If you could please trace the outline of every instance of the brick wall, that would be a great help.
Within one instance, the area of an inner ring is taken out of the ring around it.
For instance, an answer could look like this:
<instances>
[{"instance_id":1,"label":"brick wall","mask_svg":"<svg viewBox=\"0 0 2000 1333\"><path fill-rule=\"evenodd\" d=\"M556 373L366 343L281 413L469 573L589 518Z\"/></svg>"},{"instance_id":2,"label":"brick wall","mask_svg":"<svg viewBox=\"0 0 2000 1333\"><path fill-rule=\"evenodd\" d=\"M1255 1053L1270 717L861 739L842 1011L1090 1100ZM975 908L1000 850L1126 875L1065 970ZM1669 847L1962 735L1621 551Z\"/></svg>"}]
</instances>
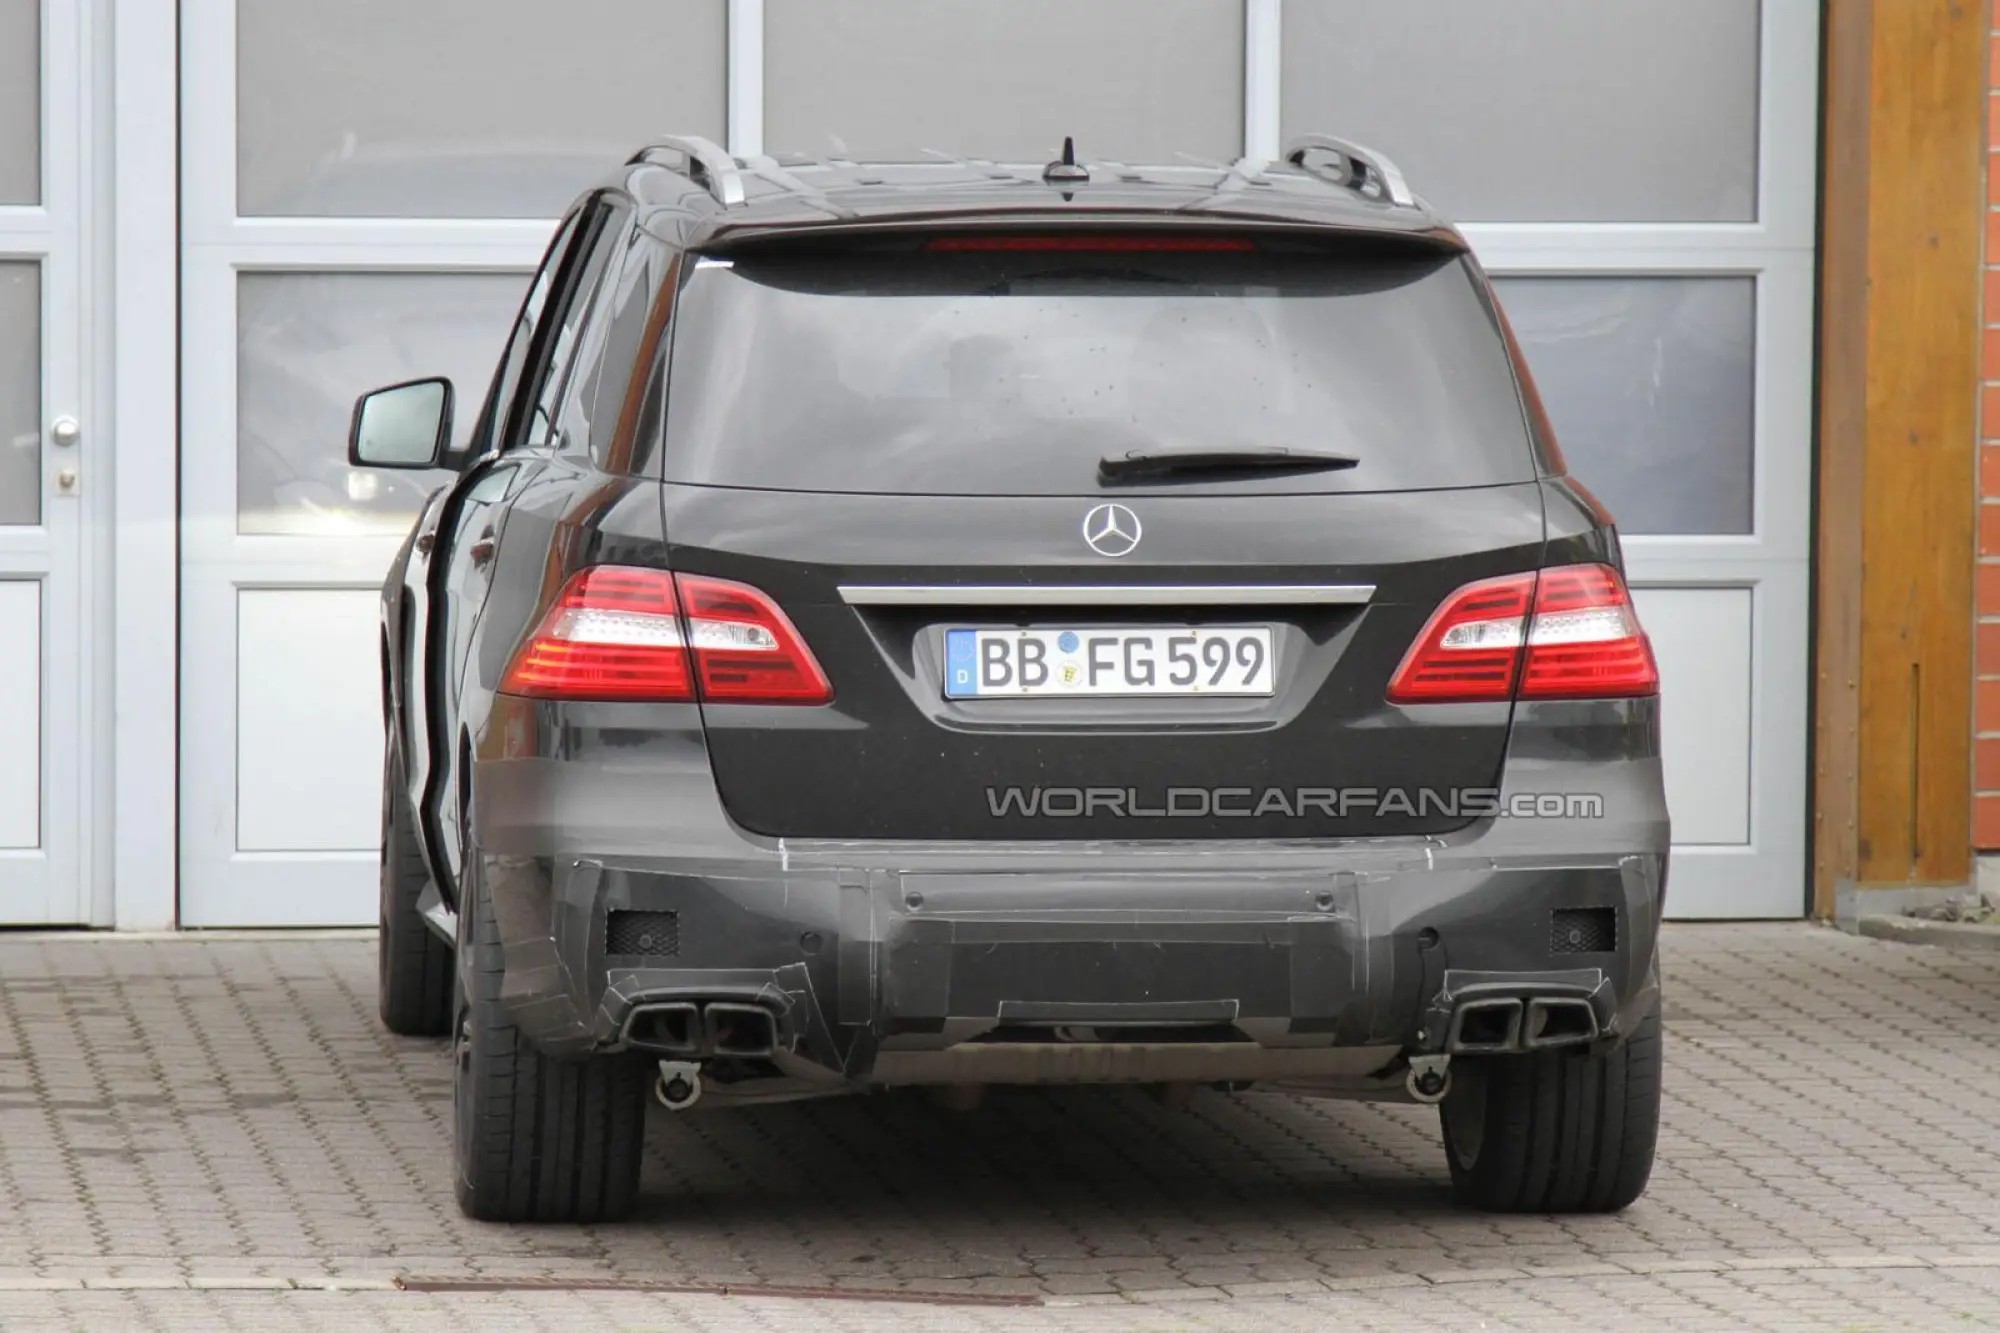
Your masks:
<instances>
[{"instance_id":1,"label":"brick wall","mask_svg":"<svg viewBox=\"0 0 2000 1333\"><path fill-rule=\"evenodd\" d=\"M1976 597L1974 716L1974 847L1982 851L2000 851L2000 171L1994 170L1993 152L2000 149L2000 29L1989 35L1987 126L1987 213L1984 231L1982 387L1979 406L1980 440L1978 479L1979 510Z\"/></svg>"}]
</instances>

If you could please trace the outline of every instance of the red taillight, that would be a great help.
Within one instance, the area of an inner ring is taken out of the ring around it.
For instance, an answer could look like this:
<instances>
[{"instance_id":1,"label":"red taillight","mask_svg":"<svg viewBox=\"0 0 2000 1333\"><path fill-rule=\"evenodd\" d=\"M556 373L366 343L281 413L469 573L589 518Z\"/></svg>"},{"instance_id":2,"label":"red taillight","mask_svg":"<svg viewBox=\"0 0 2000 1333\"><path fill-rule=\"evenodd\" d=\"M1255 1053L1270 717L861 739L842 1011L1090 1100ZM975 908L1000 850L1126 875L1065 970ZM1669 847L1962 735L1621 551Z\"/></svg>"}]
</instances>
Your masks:
<instances>
[{"instance_id":1,"label":"red taillight","mask_svg":"<svg viewBox=\"0 0 2000 1333\"><path fill-rule=\"evenodd\" d=\"M832 697L827 679L787 618L766 595L745 585L702 577L627 566L595 566L576 573L516 655L502 679L500 692L531 697L581 700L690 701L698 697L717 702L824 703Z\"/></svg>"},{"instance_id":2,"label":"red taillight","mask_svg":"<svg viewBox=\"0 0 2000 1333\"><path fill-rule=\"evenodd\" d=\"M1576 565L1544 570L1539 577L1535 614L1528 638L1528 654L1519 696L1525 698L1597 698L1648 695L1658 692L1658 673L1650 644L1639 623L1622 578L1607 565Z\"/></svg>"},{"instance_id":3,"label":"red taillight","mask_svg":"<svg viewBox=\"0 0 2000 1333\"><path fill-rule=\"evenodd\" d=\"M701 576L681 574L675 576L693 645L701 697L706 701L817 704L831 700L830 682L788 618L767 595L749 585Z\"/></svg>"},{"instance_id":4,"label":"red taillight","mask_svg":"<svg viewBox=\"0 0 2000 1333\"><path fill-rule=\"evenodd\" d=\"M1392 679L1387 698L1397 704L1504 700L1517 694L1521 698L1602 698L1656 694L1659 677L1649 643L1638 622L1622 579L1607 565L1575 565L1472 583L1456 591L1433 615Z\"/></svg>"},{"instance_id":5,"label":"red taillight","mask_svg":"<svg viewBox=\"0 0 2000 1333\"><path fill-rule=\"evenodd\" d=\"M1434 613L1392 679L1387 698L1394 703L1456 702L1509 699L1514 686L1524 628L1534 594L1535 575L1523 574L1476 582L1460 588Z\"/></svg>"},{"instance_id":6,"label":"red taillight","mask_svg":"<svg viewBox=\"0 0 2000 1333\"><path fill-rule=\"evenodd\" d=\"M672 576L664 571L622 566L596 566L576 573L513 660L499 685L502 693L533 697L587 700L692 700L686 649Z\"/></svg>"},{"instance_id":7,"label":"red taillight","mask_svg":"<svg viewBox=\"0 0 2000 1333\"><path fill-rule=\"evenodd\" d=\"M939 236L927 242L926 251L949 253L984 252L1209 252L1244 253L1256 250L1252 241L1239 237L1191 234L1119 235L1082 232L1062 235L1030 234L988 234Z\"/></svg>"}]
</instances>

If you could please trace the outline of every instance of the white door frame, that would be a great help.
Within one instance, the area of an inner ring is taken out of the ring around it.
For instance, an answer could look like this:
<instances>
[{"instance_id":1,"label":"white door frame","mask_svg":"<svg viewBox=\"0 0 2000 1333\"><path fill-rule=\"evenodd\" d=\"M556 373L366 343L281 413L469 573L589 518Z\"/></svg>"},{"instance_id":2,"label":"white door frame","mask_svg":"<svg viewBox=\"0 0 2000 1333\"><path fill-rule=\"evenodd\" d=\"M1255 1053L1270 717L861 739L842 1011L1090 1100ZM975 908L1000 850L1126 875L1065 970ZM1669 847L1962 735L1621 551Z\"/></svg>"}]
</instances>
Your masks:
<instances>
[{"instance_id":1,"label":"white door frame","mask_svg":"<svg viewBox=\"0 0 2000 1333\"><path fill-rule=\"evenodd\" d=\"M111 19L97 41L109 76L92 104L109 190L97 194L99 271L116 279L95 284L94 312L105 335L96 339L99 414L110 444L116 487L95 486L85 502L100 505L94 567L111 574L96 579L103 659L117 666L97 698L107 759L96 808L111 816L95 821L104 847L93 921L131 931L170 928L177 920L178 496L178 22L177 5L159 0L98 0Z\"/></svg>"},{"instance_id":2,"label":"white door frame","mask_svg":"<svg viewBox=\"0 0 2000 1333\"><path fill-rule=\"evenodd\" d=\"M1762 0L1757 221L1745 223L1657 224L1467 224L1462 229L1493 276L1741 276L1755 280L1754 493L1751 533L1731 536L1629 536L1622 543L1634 589L1745 588L1751 597L1749 836L1742 844L1676 846L1668 896L1669 915L1680 918L1800 917L1808 910L1807 783L1815 285L1818 144L1819 6L1812 0ZM1283 0L1248 0L1246 11L1246 152L1273 159L1278 153ZM1669 729L1676 711L1701 705L1669 694L1664 702ZM1535 145L1522 143L1521 160L1531 169Z\"/></svg>"},{"instance_id":3,"label":"white door frame","mask_svg":"<svg viewBox=\"0 0 2000 1333\"><path fill-rule=\"evenodd\" d=\"M181 923L190 926L306 926L362 924L374 920L375 848L243 852L238 846L238 721L240 700L256 683L237 679L239 595L250 590L379 590L400 539L374 536L262 536L237 533L237 282L245 272L533 272L554 229L554 220L456 220L357 218L239 218L236 214L236 29L234 0L183 0L181 15L181 327L185 347L204 349L183 362L181 459Z\"/></svg>"},{"instance_id":4,"label":"white door frame","mask_svg":"<svg viewBox=\"0 0 2000 1333\"><path fill-rule=\"evenodd\" d=\"M85 540L101 508L93 502L109 490L108 454L91 437L84 355L88 340L85 279L84 199L88 176L87 101L93 57L85 5L64 0L44 0L40 13L41 142L40 203L0 208L0 261L33 262L40 272L40 524L0 527L0 579L33 583L39 616L39 830L34 848L0 849L0 922L15 924L85 923L91 919L85 815L95 774L94 741L85 706L93 696L85 631ZM73 446L59 447L50 440L47 424L63 415L79 420L82 432ZM55 480L62 470L75 470L79 485L65 494Z\"/></svg>"}]
</instances>

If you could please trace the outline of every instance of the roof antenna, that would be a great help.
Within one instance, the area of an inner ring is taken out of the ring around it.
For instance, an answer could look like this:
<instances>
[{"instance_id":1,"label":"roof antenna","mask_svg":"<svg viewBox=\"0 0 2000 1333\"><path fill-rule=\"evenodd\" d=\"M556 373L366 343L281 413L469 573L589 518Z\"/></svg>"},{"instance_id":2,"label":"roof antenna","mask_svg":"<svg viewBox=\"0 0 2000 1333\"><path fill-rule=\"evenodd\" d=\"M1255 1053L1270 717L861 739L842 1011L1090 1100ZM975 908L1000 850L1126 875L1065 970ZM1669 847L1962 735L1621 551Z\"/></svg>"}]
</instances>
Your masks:
<instances>
[{"instance_id":1,"label":"roof antenna","mask_svg":"<svg viewBox=\"0 0 2000 1333\"><path fill-rule=\"evenodd\" d=\"M1062 159L1046 164L1043 174L1044 182L1088 182L1090 178L1087 169L1077 164L1072 136L1065 136Z\"/></svg>"}]
</instances>

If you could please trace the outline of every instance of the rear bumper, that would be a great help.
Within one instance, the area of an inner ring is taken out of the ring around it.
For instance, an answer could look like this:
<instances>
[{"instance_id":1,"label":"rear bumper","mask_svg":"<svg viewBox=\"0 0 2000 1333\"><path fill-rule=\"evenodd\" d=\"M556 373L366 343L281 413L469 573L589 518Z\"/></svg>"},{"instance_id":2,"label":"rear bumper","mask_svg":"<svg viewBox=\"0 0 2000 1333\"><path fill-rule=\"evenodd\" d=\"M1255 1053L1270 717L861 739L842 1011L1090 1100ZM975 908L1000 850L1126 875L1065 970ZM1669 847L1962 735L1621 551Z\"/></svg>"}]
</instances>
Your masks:
<instances>
[{"instance_id":1,"label":"rear bumper","mask_svg":"<svg viewBox=\"0 0 2000 1333\"><path fill-rule=\"evenodd\" d=\"M757 839L728 824L694 735L684 754L656 751L650 768L525 756L476 762L474 824L481 878L499 919L505 955L504 999L529 1038L554 1055L627 1048L710 1062L711 1077L751 1074L826 1090L885 1083L1275 1082L1352 1095L1399 1095L1407 1055L1524 1048L1543 1039L1616 1043L1654 1003L1668 833L1656 752L1584 760L1562 749L1559 714L1510 754L1502 790L1592 792L1603 799L1594 818L1493 819L1446 838L1370 842L1030 843L789 843ZM1467 1027L1459 1013L1473 1000L1482 1015Z\"/></svg>"},{"instance_id":2,"label":"rear bumper","mask_svg":"<svg viewBox=\"0 0 2000 1333\"><path fill-rule=\"evenodd\" d=\"M1034 866L1047 852L956 868L829 865L770 874L755 866L698 868L644 859L487 859L485 873L496 903L548 903L550 914L507 912L507 998L528 1035L550 1051L576 1054L628 1044L663 1055L764 1054L790 1077L840 1083L1211 1081L1329 1081L1353 1087L1392 1073L1403 1053L1519 1048L1534 1041L1522 1006L1567 998L1588 1005L1589 1036L1618 1037L1652 1004L1663 855L1645 852L1581 862L1473 863L1385 848L1307 863L1295 854L1207 867L1198 851L1181 864L1119 869ZM770 1027L734 1036L706 1009L717 1004L762 1007ZM639 935L671 956L609 953L606 926L624 949ZM1484 1026L1462 1021L1466 1003L1502 1012ZM1580 951L1564 923L1580 919L1591 932Z\"/></svg>"}]
</instances>

